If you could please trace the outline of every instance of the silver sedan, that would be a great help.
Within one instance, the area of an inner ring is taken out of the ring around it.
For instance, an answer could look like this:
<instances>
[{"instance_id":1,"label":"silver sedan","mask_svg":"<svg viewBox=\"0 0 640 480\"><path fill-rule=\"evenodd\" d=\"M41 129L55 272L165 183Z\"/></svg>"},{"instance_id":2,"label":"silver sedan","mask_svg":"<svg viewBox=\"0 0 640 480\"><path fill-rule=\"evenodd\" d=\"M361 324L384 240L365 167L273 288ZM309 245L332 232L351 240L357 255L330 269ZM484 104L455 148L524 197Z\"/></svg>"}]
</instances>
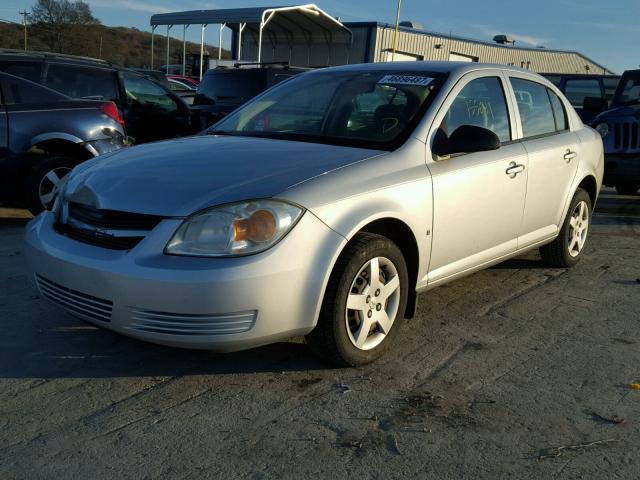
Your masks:
<instances>
[{"instance_id":1,"label":"silver sedan","mask_svg":"<svg viewBox=\"0 0 640 480\"><path fill-rule=\"evenodd\" d=\"M582 123L568 101L551 83L531 72L504 66L454 63L411 62L354 65L313 71L295 77L265 92L199 136L133 147L77 166L60 187L53 209L36 217L26 229L26 251L40 294L83 320L130 336L165 345L226 351L244 349L304 334L315 352L338 364L361 365L376 359L394 343L404 319L414 314L418 293L538 247L545 262L558 267L574 266L584 252L592 214L603 177L603 149L600 135Z\"/></svg>"}]
</instances>

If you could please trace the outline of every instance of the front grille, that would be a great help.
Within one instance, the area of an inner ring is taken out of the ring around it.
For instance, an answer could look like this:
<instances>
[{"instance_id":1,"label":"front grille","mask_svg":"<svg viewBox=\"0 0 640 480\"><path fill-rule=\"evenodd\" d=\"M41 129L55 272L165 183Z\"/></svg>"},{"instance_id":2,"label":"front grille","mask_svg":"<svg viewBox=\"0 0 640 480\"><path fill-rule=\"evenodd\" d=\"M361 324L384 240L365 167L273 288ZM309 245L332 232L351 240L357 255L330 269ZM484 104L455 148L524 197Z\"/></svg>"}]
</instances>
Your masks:
<instances>
[{"instance_id":1,"label":"front grille","mask_svg":"<svg viewBox=\"0 0 640 480\"><path fill-rule=\"evenodd\" d=\"M622 122L614 124L614 149L636 149L640 148L640 122Z\"/></svg>"},{"instance_id":2,"label":"front grille","mask_svg":"<svg viewBox=\"0 0 640 480\"><path fill-rule=\"evenodd\" d=\"M257 314L257 311L240 312L236 313L211 315L201 314L184 314L139 310L134 310L132 316L133 323L128 327L134 330L173 335L221 335L242 333L251 329L254 325Z\"/></svg>"},{"instance_id":3,"label":"front grille","mask_svg":"<svg viewBox=\"0 0 640 480\"><path fill-rule=\"evenodd\" d=\"M62 224L58 223L55 228L60 233L75 240L92 245L114 250L129 250L136 246L145 236L123 236L121 237L103 233L97 230L87 229L74 227L68 224Z\"/></svg>"},{"instance_id":4,"label":"front grille","mask_svg":"<svg viewBox=\"0 0 640 480\"><path fill-rule=\"evenodd\" d=\"M106 229L147 230L153 230L163 218L159 216L126 212L113 210L99 209L71 202L68 205L68 211L69 217L89 225Z\"/></svg>"},{"instance_id":5,"label":"front grille","mask_svg":"<svg viewBox=\"0 0 640 480\"><path fill-rule=\"evenodd\" d=\"M111 322L113 302L86 294L63 286L36 274L36 281L42 295L49 300L72 313L103 322Z\"/></svg>"},{"instance_id":6,"label":"front grille","mask_svg":"<svg viewBox=\"0 0 640 480\"><path fill-rule=\"evenodd\" d=\"M66 205L66 221L56 223L56 230L60 233L81 242L104 248L116 250L129 250L136 246L146 235L150 231L158 225L163 218L159 216L103 209L99 209L71 202Z\"/></svg>"}]
</instances>

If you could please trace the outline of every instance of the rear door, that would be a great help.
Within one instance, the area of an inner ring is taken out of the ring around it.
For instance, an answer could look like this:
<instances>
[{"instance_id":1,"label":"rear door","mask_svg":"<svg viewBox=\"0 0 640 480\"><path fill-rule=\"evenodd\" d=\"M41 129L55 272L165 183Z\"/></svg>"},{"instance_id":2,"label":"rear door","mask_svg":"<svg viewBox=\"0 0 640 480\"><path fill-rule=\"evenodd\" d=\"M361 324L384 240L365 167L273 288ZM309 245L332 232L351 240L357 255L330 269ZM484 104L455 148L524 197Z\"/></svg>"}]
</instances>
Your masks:
<instances>
[{"instance_id":1,"label":"rear door","mask_svg":"<svg viewBox=\"0 0 640 480\"><path fill-rule=\"evenodd\" d=\"M5 196L8 189L11 175L9 173L9 154L8 121L8 115L6 109L4 98L2 94L2 83L0 80L0 200L6 200Z\"/></svg>"},{"instance_id":2,"label":"rear door","mask_svg":"<svg viewBox=\"0 0 640 480\"><path fill-rule=\"evenodd\" d=\"M516 102L521 129L519 136L528 156L528 168L527 191L523 218L518 241L518 248L522 248L555 235L561 223L561 215L569 194L569 188L577 170L580 152L580 143L576 134L571 131L565 106L556 93L546 86L530 79L511 76L510 81Z\"/></svg>"}]
</instances>

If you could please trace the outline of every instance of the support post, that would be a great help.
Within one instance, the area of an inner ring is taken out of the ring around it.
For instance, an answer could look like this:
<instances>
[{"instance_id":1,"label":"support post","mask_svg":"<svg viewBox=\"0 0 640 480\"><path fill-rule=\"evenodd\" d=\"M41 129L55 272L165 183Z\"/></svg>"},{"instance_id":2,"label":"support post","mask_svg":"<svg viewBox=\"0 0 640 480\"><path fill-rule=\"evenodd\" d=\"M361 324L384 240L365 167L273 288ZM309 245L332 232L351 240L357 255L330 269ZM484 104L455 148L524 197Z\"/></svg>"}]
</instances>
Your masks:
<instances>
[{"instance_id":1,"label":"support post","mask_svg":"<svg viewBox=\"0 0 640 480\"><path fill-rule=\"evenodd\" d=\"M246 23L239 23L238 34L238 39L237 60L238 64L241 60L241 56L242 38L242 33L245 27L246 27Z\"/></svg>"},{"instance_id":2,"label":"support post","mask_svg":"<svg viewBox=\"0 0 640 480\"><path fill-rule=\"evenodd\" d=\"M189 26L188 24L183 26L183 41L182 70L182 75L185 76L186 74L186 31Z\"/></svg>"},{"instance_id":3,"label":"support post","mask_svg":"<svg viewBox=\"0 0 640 480\"><path fill-rule=\"evenodd\" d=\"M166 69L167 69L165 73L169 74L169 66L168 68L170 61L170 30L172 26L173 25L167 25L167 41L166 62Z\"/></svg>"},{"instance_id":4,"label":"support post","mask_svg":"<svg viewBox=\"0 0 640 480\"><path fill-rule=\"evenodd\" d=\"M220 62L222 55L222 42L223 30L226 26L226 23L222 23L221 25L220 23L219 34L219 45L218 50L219 48L218 55L218 61Z\"/></svg>"},{"instance_id":5,"label":"support post","mask_svg":"<svg viewBox=\"0 0 640 480\"><path fill-rule=\"evenodd\" d=\"M203 74L203 68L204 46L204 37L207 24L203 24L201 30L201 45L200 52L199 79L202 80Z\"/></svg>"},{"instance_id":6,"label":"support post","mask_svg":"<svg viewBox=\"0 0 640 480\"><path fill-rule=\"evenodd\" d=\"M153 71L154 67L154 38L156 26L154 26L156 25L152 26L151 39L151 63L150 67Z\"/></svg>"}]
</instances>

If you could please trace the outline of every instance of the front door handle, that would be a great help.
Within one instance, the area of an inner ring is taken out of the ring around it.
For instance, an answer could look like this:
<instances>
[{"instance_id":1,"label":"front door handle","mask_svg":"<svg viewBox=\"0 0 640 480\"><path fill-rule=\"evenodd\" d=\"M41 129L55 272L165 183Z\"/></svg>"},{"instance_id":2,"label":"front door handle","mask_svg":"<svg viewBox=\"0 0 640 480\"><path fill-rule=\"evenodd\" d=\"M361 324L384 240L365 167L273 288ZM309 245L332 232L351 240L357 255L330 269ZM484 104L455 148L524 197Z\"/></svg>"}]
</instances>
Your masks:
<instances>
[{"instance_id":1,"label":"front door handle","mask_svg":"<svg viewBox=\"0 0 640 480\"><path fill-rule=\"evenodd\" d=\"M563 159L564 158L567 163L568 163L572 160L577 156L577 152L571 151L572 150L567 150L566 154L565 152Z\"/></svg>"},{"instance_id":2,"label":"front door handle","mask_svg":"<svg viewBox=\"0 0 640 480\"><path fill-rule=\"evenodd\" d=\"M525 166L521 164L516 164L515 162L511 162L509 166L506 170L505 173L511 178L515 178L517 175L525 170Z\"/></svg>"}]
</instances>

